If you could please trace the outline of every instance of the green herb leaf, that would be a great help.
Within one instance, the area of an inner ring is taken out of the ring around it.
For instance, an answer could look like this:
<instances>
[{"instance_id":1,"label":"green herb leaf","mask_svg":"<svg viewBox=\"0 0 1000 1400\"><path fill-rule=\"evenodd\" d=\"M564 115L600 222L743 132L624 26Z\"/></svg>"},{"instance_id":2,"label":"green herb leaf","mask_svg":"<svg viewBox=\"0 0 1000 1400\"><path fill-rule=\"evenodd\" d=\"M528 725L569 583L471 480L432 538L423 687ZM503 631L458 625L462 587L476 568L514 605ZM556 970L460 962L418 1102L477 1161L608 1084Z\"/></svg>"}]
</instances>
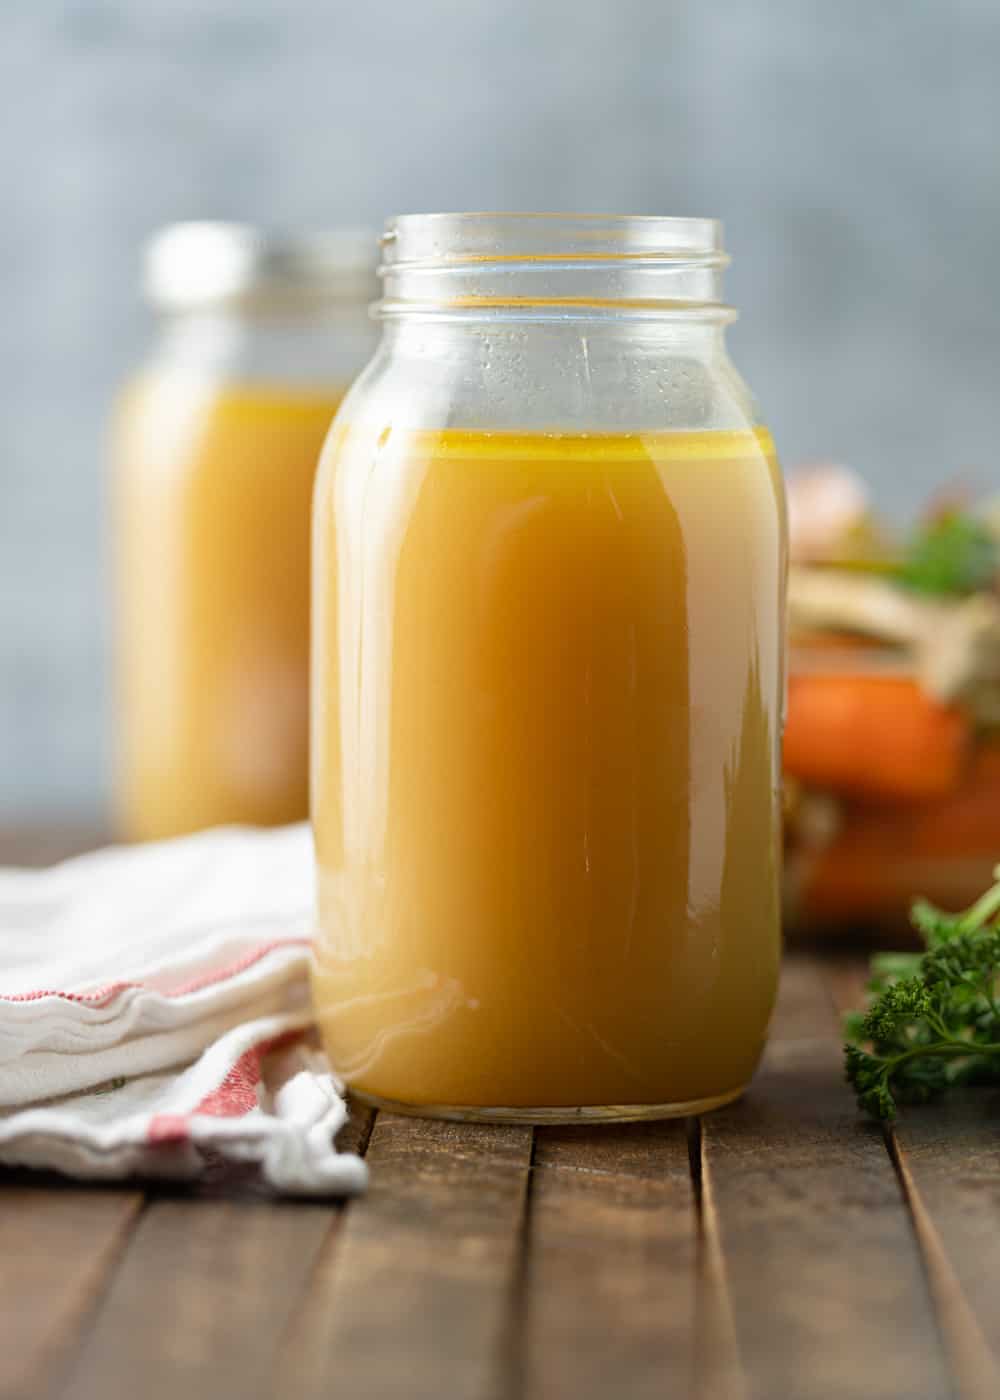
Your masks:
<instances>
[{"instance_id":1,"label":"green herb leaf","mask_svg":"<svg viewBox=\"0 0 1000 1400\"><path fill-rule=\"evenodd\" d=\"M973 906L960 914L949 914L920 899L914 905L910 915L927 948L923 954L885 953L872 957L871 1003L865 1012L852 1012L845 1020L845 1071L863 1109L879 1119L892 1120L899 1102L924 1103L958 1084L996 1083L1000 1075L1000 865L994 872L995 883Z\"/></svg>"},{"instance_id":2,"label":"green herb leaf","mask_svg":"<svg viewBox=\"0 0 1000 1400\"><path fill-rule=\"evenodd\" d=\"M898 574L900 581L914 591L932 595L965 595L993 587L1000 566L1000 550L996 537L985 522L961 510L948 510L921 527L910 541Z\"/></svg>"}]
</instances>

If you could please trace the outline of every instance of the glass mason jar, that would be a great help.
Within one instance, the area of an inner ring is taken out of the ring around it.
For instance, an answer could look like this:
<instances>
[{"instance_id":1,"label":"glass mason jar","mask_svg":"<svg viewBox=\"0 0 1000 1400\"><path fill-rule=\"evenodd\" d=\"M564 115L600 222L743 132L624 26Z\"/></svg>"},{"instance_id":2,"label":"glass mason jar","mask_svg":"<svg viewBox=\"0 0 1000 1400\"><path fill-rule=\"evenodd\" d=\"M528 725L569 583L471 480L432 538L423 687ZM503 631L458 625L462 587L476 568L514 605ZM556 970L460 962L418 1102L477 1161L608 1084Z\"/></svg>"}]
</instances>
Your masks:
<instances>
[{"instance_id":1,"label":"glass mason jar","mask_svg":"<svg viewBox=\"0 0 1000 1400\"><path fill-rule=\"evenodd\" d=\"M759 1059L775 992L779 955L779 785L785 549L784 498L770 438L725 350L720 226L701 219L472 214L401 217L387 226L381 347L342 405L323 451L314 504L312 807L318 866L319 929L314 984L317 1015L333 1064L362 1099L428 1115L537 1122L666 1117L714 1107L739 1095Z\"/></svg>"},{"instance_id":2,"label":"glass mason jar","mask_svg":"<svg viewBox=\"0 0 1000 1400\"><path fill-rule=\"evenodd\" d=\"M178 224L153 238L146 256L145 289L163 324L155 356L122 394L115 420L112 495L115 545L117 820L124 837L157 838L222 823L275 824L305 817L308 806L309 527L313 480L322 442L343 392L373 350L374 330L366 308L375 291L373 237L344 233L278 239L237 224Z\"/></svg>"}]
</instances>

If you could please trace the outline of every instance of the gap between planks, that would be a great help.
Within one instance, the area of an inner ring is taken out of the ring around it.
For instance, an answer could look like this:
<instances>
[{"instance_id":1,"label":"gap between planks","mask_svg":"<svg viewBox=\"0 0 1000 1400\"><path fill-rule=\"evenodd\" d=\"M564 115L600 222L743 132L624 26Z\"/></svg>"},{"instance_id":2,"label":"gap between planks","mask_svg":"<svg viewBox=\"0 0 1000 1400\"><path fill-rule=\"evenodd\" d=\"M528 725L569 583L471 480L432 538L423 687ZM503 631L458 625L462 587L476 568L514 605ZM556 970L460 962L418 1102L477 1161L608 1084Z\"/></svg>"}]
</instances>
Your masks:
<instances>
[{"instance_id":1,"label":"gap between planks","mask_svg":"<svg viewBox=\"0 0 1000 1400\"><path fill-rule=\"evenodd\" d=\"M0 1185L0 1251L9 1265L0 1279L0 1400L51 1400L52 1396L133 1394L141 1383L144 1400L175 1393L172 1381L185 1385L190 1394L249 1396L267 1392L271 1357L286 1312L298 1299L295 1277L305 1284L315 1250L340 1217L337 1208L281 1204L251 1184L235 1185L239 1174L230 1171L222 1181L187 1192L83 1186L34 1174L5 1174ZM0 861L42 866L95 847L106 837L98 829L0 830ZM373 1115L357 1110L339 1137L342 1149L365 1152ZM248 1326L225 1327L231 1311ZM244 1291L250 1300L249 1308L232 1307ZM312 1216L327 1227L302 1229ZM205 1345L204 1366L190 1364Z\"/></svg>"},{"instance_id":2,"label":"gap between planks","mask_svg":"<svg viewBox=\"0 0 1000 1400\"><path fill-rule=\"evenodd\" d=\"M367 1154L372 1173L368 1194L349 1204L336 1235L325 1240L301 1307L287 1333L274 1380L274 1394L305 1400L337 1393L416 1400L453 1393L469 1400L501 1396L518 1380L511 1329L520 1304L522 1237L531 1171L532 1131L527 1128L457 1125L382 1113L376 1119Z\"/></svg>"},{"instance_id":3,"label":"gap between planks","mask_svg":"<svg viewBox=\"0 0 1000 1400\"><path fill-rule=\"evenodd\" d=\"M404 1374L403 1387L383 1393L432 1394L435 1366L474 1381L469 1394L604 1395L630 1377L630 1394L657 1393L690 1371L700 1400L737 1400L744 1392L723 1247L730 1207L716 1199L714 1149L704 1150L700 1124L690 1125L688 1145L678 1124L651 1129L544 1130L517 1160L501 1169L488 1146L433 1148L433 1125L394 1127L391 1121L373 1135L371 1114L355 1117L343 1145L362 1150L375 1138L373 1208L364 1202L325 1216L325 1231L295 1227L295 1208L154 1199L141 1222L135 1195L104 1253L82 1251L86 1266L80 1278L61 1261L65 1324L47 1357L50 1380L57 1352L65 1355L89 1312L99 1318L69 1395L114 1393L115 1380L147 1376L147 1400L181 1381L217 1396L261 1394L269 1351L322 1360L342 1389L354 1363L362 1394L380 1394L371 1382ZM504 1179L499 1218L515 1227L513 1256L466 1282L473 1296L458 1309L490 1344L456 1355L424 1345L404 1351L415 1322L434 1316L442 1254L476 1243L480 1204L467 1188L483 1166ZM454 1172L468 1197L456 1212L446 1208L408 1239L410 1279L400 1292L411 1308L400 1334L384 1298L368 1297L377 1331L371 1349L358 1343L367 1321L356 1308L325 1313L339 1292L356 1293L352 1261L368 1267L372 1283L394 1278L398 1257L379 1243L377 1221L393 1217L386 1193L420 1189L421 1175L440 1186ZM814 1008L795 963L786 972L776 1047L786 1061L815 1034ZM260 1286L276 1274L286 1289L285 1324L275 1327L274 1295ZM238 1334L226 1316L227 1300L242 1297ZM287 1397L294 1393L285 1364L276 1390ZM113 1275L125 1247L138 1261ZM313 1393L322 1365L296 1393ZM245 1238L242 1251L231 1246L241 1224ZM560 1350L550 1340L561 1329L566 1345ZM52 1319L51 1297L38 1314ZM104 1308L95 1306L108 1284Z\"/></svg>"},{"instance_id":4,"label":"gap between planks","mask_svg":"<svg viewBox=\"0 0 1000 1400\"><path fill-rule=\"evenodd\" d=\"M17 1390L17 1398L60 1395L66 1400L132 1394L141 1376L144 1400L175 1397L179 1390L220 1400L268 1395L273 1361L289 1318L307 1287L314 1260L326 1234L334 1232L339 1218L338 1205L279 1202L253 1184L240 1185L233 1175L216 1183L185 1190L153 1189L133 1218L103 1276L99 1304L89 1309L92 1326L82 1316L63 1349L63 1366L48 1366L31 1390ZM364 1110L354 1114L338 1140L342 1149L364 1151L372 1119ZM96 1216L103 1193L80 1190L81 1209ZM59 1252L75 1260L86 1255L72 1246L84 1242L62 1236Z\"/></svg>"},{"instance_id":5,"label":"gap between planks","mask_svg":"<svg viewBox=\"0 0 1000 1400\"><path fill-rule=\"evenodd\" d=\"M731 1299L747 1286L746 1259L729 1257L734 1217L731 1173L695 1124L687 1135L683 1123L604 1129L497 1129L432 1123L381 1115L370 1132L370 1194L332 1217L318 1241L311 1229L296 1240L294 1267L283 1266L288 1302L278 1329L270 1306L245 1304L239 1331L254 1334L238 1365L216 1371L205 1358L229 1358L237 1332L218 1323L220 1299L230 1287L252 1295L254 1269L225 1260L220 1238L198 1275L209 1340L193 1353L140 1351L163 1377L164 1393L193 1376L192 1359L203 1364L213 1395L326 1396L333 1388L371 1396L555 1397L644 1396L671 1390L713 1400L771 1393L761 1384L769 1365L741 1372L738 1343L748 1326ZM793 969L776 1029L778 1059L799 1053L801 1030L815 1030L815 1015ZM72 1398L94 1396L122 1374L98 1342ZM289 1232L264 1230L270 1263ZM359 1147L372 1126L370 1120L355 1120Z\"/></svg>"},{"instance_id":6,"label":"gap between planks","mask_svg":"<svg viewBox=\"0 0 1000 1400\"><path fill-rule=\"evenodd\" d=\"M744 1390L734 1383L737 1361L718 1319L725 1316L716 1269L706 1267L684 1122L597 1128L528 1129L444 1124L382 1114L368 1145L373 1182L368 1196L352 1203L323 1245L281 1349L273 1393L297 1398L362 1392L368 1400L462 1395L463 1400L603 1399L610 1394L626 1394L633 1400L676 1392L703 1400L741 1400Z\"/></svg>"},{"instance_id":7,"label":"gap between planks","mask_svg":"<svg viewBox=\"0 0 1000 1400\"><path fill-rule=\"evenodd\" d=\"M281 1373L286 1395L321 1396L336 1386L370 1396L542 1397L586 1400L616 1393L639 1397L673 1391L708 1400L741 1400L749 1393L741 1370L711 1171L702 1169L700 1127L682 1122L595 1128L506 1129L441 1124L383 1114L368 1148L373 1180L369 1196L351 1205L337 1234L328 1236L283 1350ZM784 1033L795 1030L798 1001L794 973L784 995ZM799 1030L815 1029L814 1007L805 1006Z\"/></svg>"},{"instance_id":8,"label":"gap between planks","mask_svg":"<svg viewBox=\"0 0 1000 1400\"><path fill-rule=\"evenodd\" d=\"M143 1201L140 1191L82 1188L54 1178L39 1184L19 1177L0 1186L0 1252L6 1264L0 1275L0 1400L30 1400L51 1395L64 1378L80 1338L99 1307L142 1211Z\"/></svg>"},{"instance_id":9,"label":"gap between planks","mask_svg":"<svg viewBox=\"0 0 1000 1400\"><path fill-rule=\"evenodd\" d=\"M698 1328L700 1245L694 1187L684 1122L581 1128L537 1129L530 1240L521 1331L525 1396L600 1400L609 1395L626 1395L635 1400L667 1394L701 1395L698 1367Z\"/></svg>"},{"instance_id":10,"label":"gap between planks","mask_svg":"<svg viewBox=\"0 0 1000 1400\"><path fill-rule=\"evenodd\" d=\"M826 1395L824 1370L850 1330L817 1326L817 1316L794 1316L771 1350L758 1344L792 1293L809 1293L811 1278L788 1277L768 1296L768 1267L798 1235L810 1208L809 1175L788 1200L805 1163L784 1156L796 1096L794 1066L827 1070L836 1027L824 1033L814 967L792 959L767 1067L746 1101L685 1130L682 1124L606 1129L483 1130L391 1118L355 1117L354 1146L368 1146L373 1168L372 1193L346 1209L153 1199L148 1213L165 1217L153 1233L144 1218L135 1231L67 1393L72 1398L111 1393L131 1375L153 1375L144 1400L176 1392L178 1382L197 1394L307 1396L344 1388L370 1396L461 1394L465 1396L603 1396L612 1377L631 1397L674 1390L710 1400L772 1394L771 1381L792 1374L779 1356L789 1346L804 1384L783 1393ZM820 1169L820 1209L838 1204L860 1156L868 1171L875 1141ZM949 1393L929 1325L918 1348L909 1396ZM914 1286L898 1236L890 1210L880 1177L875 1202L891 1257L903 1260L902 1302L913 1303ZM192 1270L179 1235L208 1227L204 1213L222 1212ZM864 1227L864 1216L833 1214L835 1249ZM862 1365L875 1324L846 1341ZM869 1371L863 1393L850 1377L838 1396L882 1394ZM918 1305L897 1342L930 1321ZM855 1324L866 1305L865 1287L849 1307ZM829 1146L832 1111L825 1106L820 1136ZM755 1179L751 1158L778 1158ZM252 1240L241 1252L232 1240L248 1224ZM787 1261L787 1273L803 1263L802 1240ZM979 1400L960 1364L955 1365L970 1400ZM197 1337L193 1348L182 1341L185 1322ZM145 1269L164 1251L169 1267ZM274 1278L284 1286L280 1307L275 1308ZM868 1248L863 1260L877 1260L883 1248Z\"/></svg>"},{"instance_id":11,"label":"gap between planks","mask_svg":"<svg viewBox=\"0 0 1000 1400\"><path fill-rule=\"evenodd\" d=\"M369 1197L353 1204L321 1250L283 1348L280 1374L285 1395L322 1396L335 1386L373 1396L561 1397L644 1396L672 1389L710 1400L772 1394L771 1381L808 1372L817 1340L819 1365L800 1394L825 1394L844 1339L817 1336L816 1318L790 1330L791 1373L783 1358L789 1338L760 1324L771 1302L757 1287L761 1248L746 1252L738 1230L743 1186L732 1170L741 1130L709 1128L704 1149L701 1125L673 1123L638 1127L522 1130L439 1124L382 1115L368 1150L374 1176ZM902 1258L905 1278L895 1309L925 1341L916 1347L910 1395L936 1397L950 1392L934 1342L926 1296L891 1166L879 1144L868 1138L864 1150L886 1227L891 1259ZM791 1063L819 1046L828 1071L834 1006L811 968L794 958L786 970L775 1028L774 1077L782 1085ZM772 1260L799 1237L808 1201L789 1220L763 1220L773 1234ZM760 1161L770 1152L757 1119L774 1098L774 1086L746 1115ZM854 1366L842 1395L880 1393ZM874 1344L877 1325L863 1330L863 1340ZM740 1365L740 1333L750 1371ZM844 1239L836 1217L830 1227Z\"/></svg>"},{"instance_id":12,"label":"gap between planks","mask_svg":"<svg viewBox=\"0 0 1000 1400\"><path fill-rule=\"evenodd\" d=\"M786 960L772 1038L759 1073L744 1100L703 1118L701 1126L702 1208L707 1230L716 1235L735 1336L749 1397L795 1396L797 1400L873 1400L906 1395L909 1400L942 1400L955 1394L949 1359L940 1343L932 1300L904 1197L880 1133L861 1123L842 1077L839 1026L831 992L815 959L793 952Z\"/></svg>"},{"instance_id":13,"label":"gap between planks","mask_svg":"<svg viewBox=\"0 0 1000 1400\"><path fill-rule=\"evenodd\" d=\"M996 1400L1000 1390L1000 1319L995 1302L1000 1273L1000 1187L998 1181L1000 1094L991 1090L970 1090L920 1108L903 1108L895 1125L885 1127L885 1141L910 1210L913 1229L919 1243L940 1326L963 1400ZM865 1006L867 971L862 959L835 959L824 964L824 976L839 1013Z\"/></svg>"}]
</instances>

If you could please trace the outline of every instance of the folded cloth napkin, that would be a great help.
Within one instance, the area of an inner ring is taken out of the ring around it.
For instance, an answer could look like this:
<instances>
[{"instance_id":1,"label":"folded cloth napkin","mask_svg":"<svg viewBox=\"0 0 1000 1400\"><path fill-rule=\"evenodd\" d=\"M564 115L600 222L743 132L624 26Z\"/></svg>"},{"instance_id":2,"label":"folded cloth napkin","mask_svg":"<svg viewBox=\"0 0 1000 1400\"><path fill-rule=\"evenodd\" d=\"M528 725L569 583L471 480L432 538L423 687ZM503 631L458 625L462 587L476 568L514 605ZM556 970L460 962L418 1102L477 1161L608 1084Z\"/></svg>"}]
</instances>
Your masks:
<instances>
[{"instance_id":1,"label":"folded cloth napkin","mask_svg":"<svg viewBox=\"0 0 1000 1400\"><path fill-rule=\"evenodd\" d=\"M348 1116L342 1089L312 1041L307 978L313 901L312 847L307 826L268 831L226 828L168 841L107 849L42 870L0 869L0 1161L88 1178L157 1177L196 1178L218 1160L257 1163L265 1181L283 1193L308 1195L352 1194L364 1188L367 1171L359 1156L335 1151L334 1138Z\"/></svg>"}]
</instances>

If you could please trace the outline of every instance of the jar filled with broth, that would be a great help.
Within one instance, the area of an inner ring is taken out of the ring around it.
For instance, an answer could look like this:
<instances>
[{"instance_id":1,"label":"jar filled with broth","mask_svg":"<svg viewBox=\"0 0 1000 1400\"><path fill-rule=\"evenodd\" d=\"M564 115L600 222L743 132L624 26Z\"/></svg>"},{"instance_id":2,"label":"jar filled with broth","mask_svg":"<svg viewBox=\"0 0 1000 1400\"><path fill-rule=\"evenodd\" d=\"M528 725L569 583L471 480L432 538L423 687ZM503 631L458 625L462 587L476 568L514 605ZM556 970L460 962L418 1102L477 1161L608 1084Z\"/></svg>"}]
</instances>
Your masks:
<instances>
[{"instance_id":1,"label":"jar filled with broth","mask_svg":"<svg viewBox=\"0 0 1000 1400\"><path fill-rule=\"evenodd\" d=\"M318 452L345 389L371 352L374 332L367 309L374 292L374 238L340 232L281 238L241 225L195 223L171 226L155 236L146 252L145 291L160 320L160 337L150 361L124 390L115 418L112 496L115 546L117 813L121 834L134 839L163 837L221 823L281 824L307 815L310 506Z\"/></svg>"},{"instance_id":2,"label":"jar filled with broth","mask_svg":"<svg viewBox=\"0 0 1000 1400\"><path fill-rule=\"evenodd\" d=\"M359 1096L400 1109L450 1117L534 1121L664 1117L712 1108L739 1095L759 1058L774 997L779 955L779 786L785 550L783 494L771 439L725 349L721 230L714 220L472 214L404 217L390 223L383 244L382 344L336 416L322 459L314 506L312 792L320 913L314 988L318 1019L333 1063Z\"/></svg>"}]
</instances>

